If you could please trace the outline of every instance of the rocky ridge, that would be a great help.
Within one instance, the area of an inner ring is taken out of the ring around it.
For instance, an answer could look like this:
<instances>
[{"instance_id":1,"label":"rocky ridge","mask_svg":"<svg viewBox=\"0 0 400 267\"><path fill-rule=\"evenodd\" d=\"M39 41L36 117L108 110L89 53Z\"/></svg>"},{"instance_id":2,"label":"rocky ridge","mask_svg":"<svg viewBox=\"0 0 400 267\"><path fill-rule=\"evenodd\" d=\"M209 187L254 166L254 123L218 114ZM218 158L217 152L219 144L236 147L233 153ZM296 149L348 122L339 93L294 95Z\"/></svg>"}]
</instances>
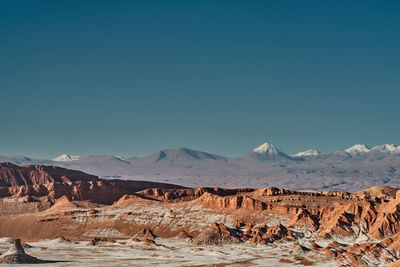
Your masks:
<instances>
[{"instance_id":1,"label":"rocky ridge","mask_svg":"<svg viewBox=\"0 0 400 267\"><path fill-rule=\"evenodd\" d=\"M146 180L156 182L165 182L183 185L189 187L215 186L222 187L268 187L272 186L298 190L336 190L353 192L379 185L394 187L400 187L400 146L386 144L370 148L365 145L360 144L338 151L330 153L320 153L314 149L290 155L271 144L265 143L238 157L226 157L186 148L164 149L148 156L127 158L105 155L93 155L81 158L65 155L61 158L67 161L38 159L21 156L0 156L0 162L11 162L18 165L31 164L42 164L51 165L78 170L97 175L104 178L120 178L128 180Z\"/></svg>"},{"instance_id":2,"label":"rocky ridge","mask_svg":"<svg viewBox=\"0 0 400 267\"><path fill-rule=\"evenodd\" d=\"M22 246L21 241L20 239L15 239L13 244L9 250L0 255L0 264L31 264L46 263L46 261L38 259L35 257L26 254Z\"/></svg>"},{"instance_id":3,"label":"rocky ridge","mask_svg":"<svg viewBox=\"0 0 400 267\"><path fill-rule=\"evenodd\" d=\"M400 259L400 191L395 188L379 186L353 193L334 191L297 191L273 187L263 188L226 188L210 187L172 189L173 185L160 184L165 187L151 187L152 183L128 182L119 180L106 180L97 178L80 180L71 175L66 182L42 179L32 179L36 184L4 187L0 187L0 202L3 208L0 218L0 235L29 240L64 238L68 240L89 239L93 246L123 238L130 238L129 245L140 244L146 246L158 245L159 239L176 237L186 241L195 246L253 245L262 246L279 246L307 255L318 253L329 255L344 265L388 265ZM39 168L25 167L35 173ZM23 233L18 229L26 229Z\"/></svg>"}]
</instances>

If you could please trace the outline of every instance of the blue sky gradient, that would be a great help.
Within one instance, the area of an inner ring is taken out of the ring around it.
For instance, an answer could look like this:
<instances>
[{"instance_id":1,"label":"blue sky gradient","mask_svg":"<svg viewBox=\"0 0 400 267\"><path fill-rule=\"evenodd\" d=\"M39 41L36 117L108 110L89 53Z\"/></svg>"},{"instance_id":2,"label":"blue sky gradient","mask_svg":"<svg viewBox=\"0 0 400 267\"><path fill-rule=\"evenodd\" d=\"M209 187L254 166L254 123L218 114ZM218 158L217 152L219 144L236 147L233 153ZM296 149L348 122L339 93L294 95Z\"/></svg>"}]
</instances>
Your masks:
<instances>
[{"instance_id":1,"label":"blue sky gradient","mask_svg":"<svg viewBox=\"0 0 400 267\"><path fill-rule=\"evenodd\" d=\"M365 143L371 146L384 143L400 143L400 1L34 1L2 0L0 4L0 155L20 154L48 158L65 152L79 155L108 154L127 156L142 156L164 148L187 147L229 156L238 156L267 140L288 153L314 148L326 152L342 149L355 143Z\"/></svg>"}]
</instances>

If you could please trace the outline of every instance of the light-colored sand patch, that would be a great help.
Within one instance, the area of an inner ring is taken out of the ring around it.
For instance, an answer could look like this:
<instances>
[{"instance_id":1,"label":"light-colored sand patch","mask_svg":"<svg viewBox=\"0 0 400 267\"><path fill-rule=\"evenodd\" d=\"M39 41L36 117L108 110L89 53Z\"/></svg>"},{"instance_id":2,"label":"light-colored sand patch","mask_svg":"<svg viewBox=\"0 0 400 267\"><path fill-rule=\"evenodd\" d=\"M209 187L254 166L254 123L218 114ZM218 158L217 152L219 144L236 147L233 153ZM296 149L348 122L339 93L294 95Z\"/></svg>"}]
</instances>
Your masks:
<instances>
[{"instance_id":1,"label":"light-colored sand patch","mask_svg":"<svg viewBox=\"0 0 400 267\"><path fill-rule=\"evenodd\" d=\"M112 238L117 239L128 238L130 237L114 229L110 228L97 228L86 232L82 235L85 237L98 238Z\"/></svg>"},{"instance_id":2,"label":"light-colored sand patch","mask_svg":"<svg viewBox=\"0 0 400 267\"><path fill-rule=\"evenodd\" d=\"M96 246L91 246L89 242L73 242L69 243L50 240L29 243L32 247L26 249L27 253L42 258L49 260L59 260L65 262L52 263L51 266L83 266L87 267L102 266L191 266L217 265L242 266L291 266L295 265L324 266L338 266L338 263L332 260L329 256L313 252L305 253L298 253L290 248L291 244L281 244L279 247L273 246L242 244L222 246L197 246L175 238L168 239L157 239L157 245L152 245L140 244L134 245L128 240L121 240L116 243L103 242ZM9 244L0 244L0 248L3 252Z\"/></svg>"}]
</instances>

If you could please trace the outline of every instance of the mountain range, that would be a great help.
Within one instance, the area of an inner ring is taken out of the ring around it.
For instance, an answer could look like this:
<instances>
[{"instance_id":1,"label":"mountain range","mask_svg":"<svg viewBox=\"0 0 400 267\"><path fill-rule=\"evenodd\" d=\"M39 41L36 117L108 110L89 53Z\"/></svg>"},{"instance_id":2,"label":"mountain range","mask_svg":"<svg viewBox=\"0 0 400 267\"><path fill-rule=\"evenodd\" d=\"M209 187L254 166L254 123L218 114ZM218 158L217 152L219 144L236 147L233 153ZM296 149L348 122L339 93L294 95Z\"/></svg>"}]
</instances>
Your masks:
<instances>
[{"instance_id":1,"label":"mountain range","mask_svg":"<svg viewBox=\"0 0 400 267\"><path fill-rule=\"evenodd\" d=\"M0 162L9 162L19 165L28 165L37 164L58 166L82 171L105 178L116 178L130 180L146 180L156 182L164 182L193 187L208 186L233 187L264 187L273 186L301 190L336 190L355 191L378 185L400 187L400 146L386 144L370 148L365 145L358 144L341 151L325 154L313 149L291 155L282 151L272 144L265 143L239 157L226 157L187 148L166 149L144 157L123 158L109 155L94 155L86 157L82 157L63 154L52 160L32 158L21 156L0 156Z\"/></svg>"}]
</instances>

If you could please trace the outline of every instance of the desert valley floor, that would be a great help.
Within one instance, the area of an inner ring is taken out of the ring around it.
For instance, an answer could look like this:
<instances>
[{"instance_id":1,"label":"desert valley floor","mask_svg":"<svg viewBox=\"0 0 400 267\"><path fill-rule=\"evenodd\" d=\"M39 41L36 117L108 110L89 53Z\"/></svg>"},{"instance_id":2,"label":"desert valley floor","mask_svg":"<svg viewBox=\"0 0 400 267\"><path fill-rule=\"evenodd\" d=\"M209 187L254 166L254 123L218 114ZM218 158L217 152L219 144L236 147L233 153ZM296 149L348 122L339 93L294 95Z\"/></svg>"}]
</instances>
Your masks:
<instances>
[{"instance_id":1,"label":"desert valley floor","mask_svg":"<svg viewBox=\"0 0 400 267\"><path fill-rule=\"evenodd\" d=\"M337 264L332 258L327 255L321 255L315 252L307 256L303 253L299 251L296 252L290 245L281 247L265 246L237 245L213 246L202 246L192 245L184 241L171 238L173 239L160 239L157 245L148 245L140 243L132 243L131 240L120 240L115 243L106 242L102 242L94 246L89 242L85 241L81 242L68 242L61 239L47 240L29 243L30 248L24 250L29 254L34 255L39 258L48 260L50 262L39 264L45 266L141 266L257 266L291 266L295 265L300 266L337 266ZM6 251L10 245L8 240L1 240L1 248Z\"/></svg>"},{"instance_id":2,"label":"desert valley floor","mask_svg":"<svg viewBox=\"0 0 400 267\"><path fill-rule=\"evenodd\" d=\"M299 191L276 188L189 188L168 184L135 181L105 180L82 172L49 166L18 166L8 163L0 164L0 173L2 184L0 188L0 263L11 264L37 263L45 266L256 266L398 266L400 254L400 191L394 188L380 186L352 193L333 191Z\"/></svg>"}]
</instances>

